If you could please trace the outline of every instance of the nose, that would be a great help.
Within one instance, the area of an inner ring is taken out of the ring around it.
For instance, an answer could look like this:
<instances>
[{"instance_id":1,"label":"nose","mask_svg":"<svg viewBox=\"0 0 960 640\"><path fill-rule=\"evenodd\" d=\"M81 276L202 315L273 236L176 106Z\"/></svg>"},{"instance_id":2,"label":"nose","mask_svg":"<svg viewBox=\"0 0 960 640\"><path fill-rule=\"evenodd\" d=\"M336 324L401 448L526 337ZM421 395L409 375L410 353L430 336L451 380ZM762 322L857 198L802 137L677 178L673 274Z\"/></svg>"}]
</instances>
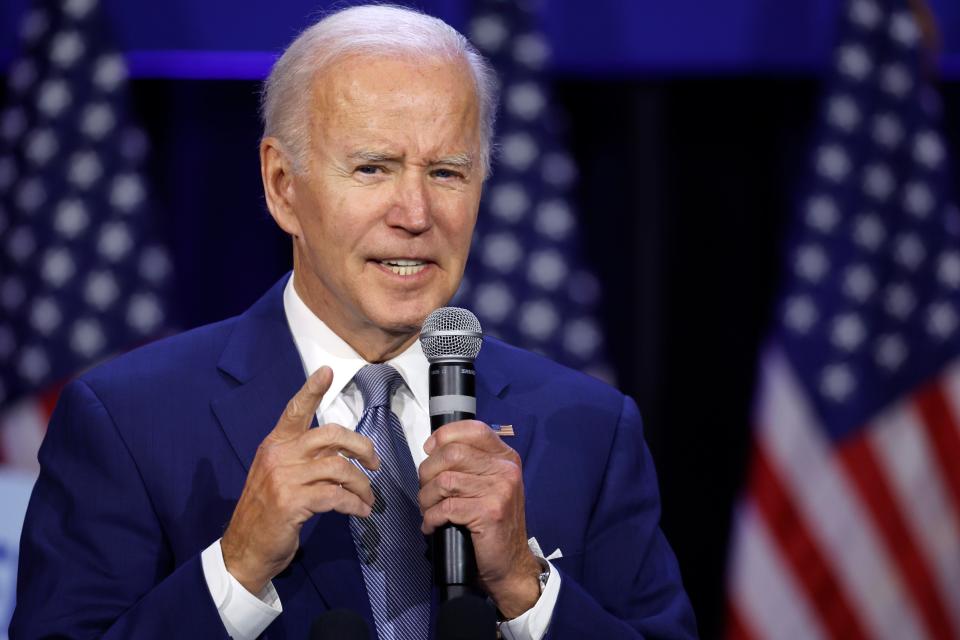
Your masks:
<instances>
[{"instance_id":1,"label":"nose","mask_svg":"<svg viewBox=\"0 0 960 640\"><path fill-rule=\"evenodd\" d=\"M425 176L419 172L410 171L405 173L398 184L395 204L390 210L387 217L387 223L391 226L402 229L414 235L422 234L431 228L433 223L430 199Z\"/></svg>"}]
</instances>

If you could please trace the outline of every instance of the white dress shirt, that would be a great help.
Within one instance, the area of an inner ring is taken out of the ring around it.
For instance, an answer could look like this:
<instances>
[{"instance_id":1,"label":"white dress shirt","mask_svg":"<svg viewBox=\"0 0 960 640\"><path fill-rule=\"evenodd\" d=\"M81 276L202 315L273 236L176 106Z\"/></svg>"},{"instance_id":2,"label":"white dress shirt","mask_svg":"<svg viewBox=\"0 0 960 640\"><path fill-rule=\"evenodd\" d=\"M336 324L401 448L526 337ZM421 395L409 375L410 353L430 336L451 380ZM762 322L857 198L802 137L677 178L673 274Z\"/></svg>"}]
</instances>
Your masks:
<instances>
[{"instance_id":1,"label":"white dress shirt","mask_svg":"<svg viewBox=\"0 0 960 640\"><path fill-rule=\"evenodd\" d=\"M354 375L367 363L342 339L312 313L296 292L291 276L284 291L285 314L307 376L323 366L329 366L333 372L332 385L321 401L317 414L319 424L335 423L355 430L363 410L362 393L353 382ZM282 611L282 605L271 581L258 595L251 594L226 570L219 539L202 552L201 559L206 582L227 631L234 640L254 640ZM389 362L400 374L405 384L398 387L391 400L391 407L403 427L413 460L417 467L427 458L422 446L430 434L428 373L429 365L417 340L409 348ZM521 616L500 624L501 635L509 640L540 640L546 632L560 589L560 575L551 567L550 577L536 605Z\"/></svg>"}]
</instances>

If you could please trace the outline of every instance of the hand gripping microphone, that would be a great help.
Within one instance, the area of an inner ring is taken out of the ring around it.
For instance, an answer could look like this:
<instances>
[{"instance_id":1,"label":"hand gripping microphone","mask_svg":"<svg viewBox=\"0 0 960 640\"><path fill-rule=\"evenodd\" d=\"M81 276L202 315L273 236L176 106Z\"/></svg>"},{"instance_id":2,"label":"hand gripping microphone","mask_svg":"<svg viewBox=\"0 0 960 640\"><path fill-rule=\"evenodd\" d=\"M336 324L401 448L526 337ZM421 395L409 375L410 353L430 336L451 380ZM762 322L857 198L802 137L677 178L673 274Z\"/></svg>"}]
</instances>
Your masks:
<instances>
[{"instance_id":1,"label":"hand gripping microphone","mask_svg":"<svg viewBox=\"0 0 960 640\"><path fill-rule=\"evenodd\" d=\"M421 345L429 363L429 410L431 418L431 432L450 422L476 418L476 405L474 361L481 347L483 334L478 319L469 311L454 307L443 307L432 312L425 321L420 334ZM482 595L477 586L477 571L475 555L469 531L463 526L448 524L434 532L432 541L435 584L439 587L441 602L465 595Z\"/></svg>"}]
</instances>

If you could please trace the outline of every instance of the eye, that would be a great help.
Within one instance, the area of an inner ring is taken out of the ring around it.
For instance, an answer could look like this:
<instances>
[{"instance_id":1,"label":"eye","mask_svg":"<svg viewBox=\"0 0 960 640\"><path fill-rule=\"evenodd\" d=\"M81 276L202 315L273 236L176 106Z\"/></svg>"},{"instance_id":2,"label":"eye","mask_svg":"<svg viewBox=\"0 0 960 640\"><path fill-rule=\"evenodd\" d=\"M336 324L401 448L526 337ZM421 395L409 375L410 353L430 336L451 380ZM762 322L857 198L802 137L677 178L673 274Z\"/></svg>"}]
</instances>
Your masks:
<instances>
[{"instance_id":1,"label":"eye","mask_svg":"<svg viewBox=\"0 0 960 640\"><path fill-rule=\"evenodd\" d=\"M376 175L383 172L383 167L376 165L361 165L355 169L355 171L364 175Z\"/></svg>"},{"instance_id":2,"label":"eye","mask_svg":"<svg viewBox=\"0 0 960 640\"><path fill-rule=\"evenodd\" d=\"M462 173L450 169L441 168L435 169L432 173L433 176L440 179L445 179L462 178L464 177Z\"/></svg>"}]
</instances>

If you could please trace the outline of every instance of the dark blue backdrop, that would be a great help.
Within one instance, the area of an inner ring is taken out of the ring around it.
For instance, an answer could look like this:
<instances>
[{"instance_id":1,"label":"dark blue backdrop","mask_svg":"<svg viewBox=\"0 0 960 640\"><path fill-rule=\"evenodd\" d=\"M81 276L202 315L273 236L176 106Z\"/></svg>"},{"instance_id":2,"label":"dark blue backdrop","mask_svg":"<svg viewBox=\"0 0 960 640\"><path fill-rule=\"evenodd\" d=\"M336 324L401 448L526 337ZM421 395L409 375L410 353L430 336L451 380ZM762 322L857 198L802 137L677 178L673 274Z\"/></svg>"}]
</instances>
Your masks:
<instances>
[{"instance_id":1,"label":"dark blue backdrop","mask_svg":"<svg viewBox=\"0 0 960 640\"><path fill-rule=\"evenodd\" d=\"M540 24L554 48L554 69L561 73L636 73L796 71L821 70L829 55L840 0L590 0L539 0ZM300 0L236 2L232 0L166 0L162 2L131 2L127 0L103 0L125 51L132 52L133 75L175 77L189 72L207 77L258 77L267 69L271 53L280 50L311 17L327 7L353 5L356 1ZM929 0L944 35L943 69L950 77L960 77L960 3L955 0ZM0 5L0 68L7 66L14 52L16 23L29 0L4 0ZM403 2L434 14L461 28L465 26L471 0L407 0ZM170 57L169 52L245 52L227 61L215 56L205 64L182 64L182 58Z\"/></svg>"}]
</instances>

